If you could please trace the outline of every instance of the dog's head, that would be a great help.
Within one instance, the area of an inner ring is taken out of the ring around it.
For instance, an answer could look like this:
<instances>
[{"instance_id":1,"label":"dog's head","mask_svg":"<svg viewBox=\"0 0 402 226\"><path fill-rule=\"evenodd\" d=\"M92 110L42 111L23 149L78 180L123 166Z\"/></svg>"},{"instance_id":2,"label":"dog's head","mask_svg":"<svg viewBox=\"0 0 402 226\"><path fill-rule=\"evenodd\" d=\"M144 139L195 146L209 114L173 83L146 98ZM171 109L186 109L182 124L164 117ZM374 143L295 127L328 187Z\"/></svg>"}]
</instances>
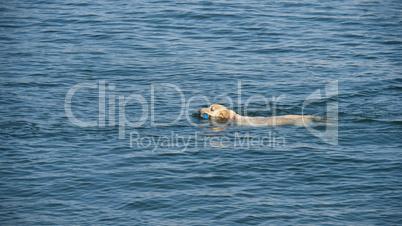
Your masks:
<instances>
[{"instance_id":1,"label":"dog's head","mask_svg":"<svg viewBox=\"0 0 402 226\"><path fill-rule=\"evenodd\" d=\"M212 117L218 119L235 119L236 117L236 113L233 111L226 108L225 106L217 104L214 104L207 108L202 108L198 109L201 117L206 118Z\"/></svg>"}]
</instances>

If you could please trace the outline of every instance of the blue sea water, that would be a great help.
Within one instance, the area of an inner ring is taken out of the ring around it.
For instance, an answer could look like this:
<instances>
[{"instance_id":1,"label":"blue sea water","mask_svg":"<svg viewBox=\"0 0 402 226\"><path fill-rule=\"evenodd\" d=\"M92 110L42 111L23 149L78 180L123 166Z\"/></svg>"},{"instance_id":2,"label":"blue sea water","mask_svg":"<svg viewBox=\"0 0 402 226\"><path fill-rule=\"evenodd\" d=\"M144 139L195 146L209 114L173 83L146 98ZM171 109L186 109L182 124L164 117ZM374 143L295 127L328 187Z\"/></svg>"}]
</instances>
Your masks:
<instances>
[{"instance_id":1,"label":"blue sea water","mask_svg":"<svg viewBox=\"0 0 402 226\"><path fill-rule=\"evenodd\" d=\"M272 1L240 0L201 1L195 0L169 1L47 1L22 0L0 2L0 138L0 225L79 224L112 225L228 225L245 224L282 225L286 224L397 225L402 222L402 115L402 72L402 3L398 0L305 1L277 0ZM239 113L251 116L265 116L293 114L310 114L325 117L339 117L331 125L324 123L308 126L257 127L215 124L198 116L198 108L207 107L211 103L224 104ZM316 98L307 105L310 96Z\"/></svg>"}]
</instances>

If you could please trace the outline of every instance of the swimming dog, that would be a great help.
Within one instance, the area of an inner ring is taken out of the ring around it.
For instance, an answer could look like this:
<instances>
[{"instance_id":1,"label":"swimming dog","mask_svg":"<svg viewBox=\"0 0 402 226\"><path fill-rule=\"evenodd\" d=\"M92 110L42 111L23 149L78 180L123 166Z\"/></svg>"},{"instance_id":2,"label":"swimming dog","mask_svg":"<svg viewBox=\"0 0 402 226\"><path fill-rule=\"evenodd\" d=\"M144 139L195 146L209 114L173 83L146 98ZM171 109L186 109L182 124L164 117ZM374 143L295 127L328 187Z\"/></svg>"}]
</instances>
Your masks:
<instances>
[{"instance_id":1,"label":"swimming dog","mask_svg":"<svg viewBox=\"0 0 402 226\"><path fill-rule=\"evenodd\" d=\"M310 124L313 120L318 121L325 121L324 119L318 116L308 115L289 115L269 117L252 117L242 116L233 111L226 108L224 105L214 104L207 108L202 108L198 109L201 117L206 118L210 118L216 120L220 120L229 121L240 125L263 126L295 125L300 126Z\"/></svg>"}]
</instances>

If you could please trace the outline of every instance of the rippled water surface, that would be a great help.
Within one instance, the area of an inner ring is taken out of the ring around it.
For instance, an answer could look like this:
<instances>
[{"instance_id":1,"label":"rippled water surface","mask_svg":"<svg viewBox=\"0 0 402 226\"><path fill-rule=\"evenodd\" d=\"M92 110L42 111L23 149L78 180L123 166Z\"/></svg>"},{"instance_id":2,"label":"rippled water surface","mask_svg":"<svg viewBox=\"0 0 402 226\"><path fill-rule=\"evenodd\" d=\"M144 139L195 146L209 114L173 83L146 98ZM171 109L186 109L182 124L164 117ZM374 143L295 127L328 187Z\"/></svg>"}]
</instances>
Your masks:
<instances>
[{"instance_id":1,"label":"rippled water surface","mask_svg":"<svg viewBox=\"0 0 402 226\"><path fill-rule=\"evenodd\" d=\"M78 224L221 225L244 224L399 224L402 220L401 114L402 4L399 0L305 1L227 1L88 1L1 1L0 6L0 114L1 118L0 187L0 225ZM211 103L224 104L239 113L251 116L266 116L304 113L324 117L337 116L338 120L329 126L325 123L303 126L256 127L218 124L198 117L198 108L205 107ZM308 97L315 97L307 106ZM322 136L326 131L330 140Z\"/></svg>"}]
</instances>

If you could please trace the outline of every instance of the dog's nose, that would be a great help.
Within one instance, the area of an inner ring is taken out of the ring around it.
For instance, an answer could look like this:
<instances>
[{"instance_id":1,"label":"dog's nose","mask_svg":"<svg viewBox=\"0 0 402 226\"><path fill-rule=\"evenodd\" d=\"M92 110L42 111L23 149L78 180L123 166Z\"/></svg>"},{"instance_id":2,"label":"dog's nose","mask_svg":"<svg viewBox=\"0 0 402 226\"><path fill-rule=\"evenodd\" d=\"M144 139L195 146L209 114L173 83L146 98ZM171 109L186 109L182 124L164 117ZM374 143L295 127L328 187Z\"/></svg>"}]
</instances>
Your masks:
<instances>
[{"instance_id":1,"label":"dog's nose","mask_svg":"<svg viewBox=\"0 0 402 226\"><path fill-rule=\"evenodd\" d=\"M198 110L201 115L201 108L198 109Z\"/></svg>"}]
</instances>

